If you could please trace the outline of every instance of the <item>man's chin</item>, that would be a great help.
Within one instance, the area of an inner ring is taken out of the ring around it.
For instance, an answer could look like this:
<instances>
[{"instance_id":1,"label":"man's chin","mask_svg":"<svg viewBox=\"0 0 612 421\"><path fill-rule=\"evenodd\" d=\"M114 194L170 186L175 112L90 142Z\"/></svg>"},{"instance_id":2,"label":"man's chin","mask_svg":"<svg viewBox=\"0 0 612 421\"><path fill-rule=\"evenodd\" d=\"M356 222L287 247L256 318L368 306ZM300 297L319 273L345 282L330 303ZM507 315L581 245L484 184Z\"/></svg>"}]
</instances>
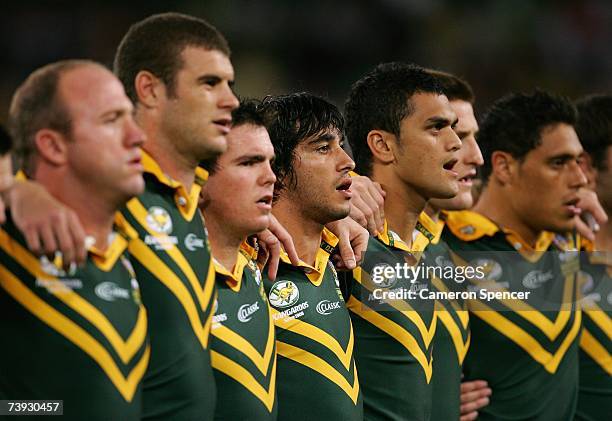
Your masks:
<instances>
[{"instance_id":1,"label":"man's chin","mask_svg":"<svg viewBox=\"0 0 612 421\"><path fill-rule=\"evenodd\" d=\"M198 158L202 161L213 159L217 157L223 153L227 150L227 141L225 137L219 135L215 137L207 140L204 144L205 147L200 151L200 155L204 155Z\"/></svg>"}]
</instances>

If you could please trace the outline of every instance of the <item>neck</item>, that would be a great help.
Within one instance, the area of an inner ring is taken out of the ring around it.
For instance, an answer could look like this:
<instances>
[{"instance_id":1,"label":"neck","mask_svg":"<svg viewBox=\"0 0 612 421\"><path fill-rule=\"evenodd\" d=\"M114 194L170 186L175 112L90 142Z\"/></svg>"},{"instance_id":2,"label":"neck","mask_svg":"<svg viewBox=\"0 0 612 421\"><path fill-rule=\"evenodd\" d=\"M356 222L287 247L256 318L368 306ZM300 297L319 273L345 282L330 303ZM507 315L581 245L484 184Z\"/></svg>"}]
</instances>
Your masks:
<instances>
[{"instance_id":1,"label":"neck","mask_svg":"<svg viewBox=\"0 0 612 421\"><path fill-rule=\"evenodd\" d=\"M75 212L86 234L93 237L97 248L103 250L107 248L109 235L112 231L114 216L118 209L125 204L125 200L118 199L114 191L102 192L82 183L74 174L56 171L40 165L35 174L34 179L46 188L52 196ZM92 190L96 191L96 194L91 194Z\"/></svg>"},{"instance_id":2,"label":"neck","mask_svg":"<svg viewBox=\"0 0 612 421\"><path fill-rule=\"evenodd\" d=\"M243 234L235 232L228 227L224 222L223 218L216 215L212 212L208 212L204 211L204 215L212 254L216 260L220 262L226 269L232 271L236 263L240 244L247 238L248 234Z\"/></svg>"},{"instance_id":3,"label":"neck","mask_svg":"<svg viewBox=\"0 0 612 421\"><path fill-rule=\"evenodd\" d=\"M183 155L177 149L175 143L165 135L159 126L159 118L146 118L148 117L143 110L138 110L136 119L138 123L145 132L147 136L147 140L142 147L156 162L165 174L178 181L189 191L194 181L194 173L199 163L192 157Z\"/></svg>"},{"instance_id":4,"label":"neck","mask_svg":"<svg viewBox=\"0 0 612 421\"><path fill-rule=\"evenodd\" d=\"M429 201L425 208L425 211L428 216L432 219L432 221L436 222L439 220L441 209L438 208L431 204Z\"/></svg>"},{"instance_id":5,"label":"neck","mask_svg":"<svg viewBox=\"0 0 612 421\"><path fill-rule=\"evenodd\" d=\"M295 204L298 202L281 197L273 208L273 214L292 237L297 254L300 259L307 264L314 265L317 252L320 247L321 235L323 229L323 225L305 216L301 208Z\"/></svg>"},{"instance_id":6,"label":"neck","mask_svg":"<svg viewBox=\"0 0 612 421\"><path fill-rule=\"evenodd\" d=\"M482 192L480 197L476 205L473 210L483 215L504 228L510 229L515 232L525 241L532 246L534 246L541 232L533 230L513 209L510 203L508 203L508 193L503 191L497 181L491 178Z\"/></svg>"},{"instance_id":7,"label":"neck","mask_svg":"<svg viewBox=\"0 0 612 421\"><path fill-rule=\"evenodd\" d=\"M389 228L399 235L401 239L410 245L412 241L412 235L416 225L420 213L424 210L428 200L422 196L411 187L402 181L396 174L392 173L392 168L389 166L384 167L374 166L372 177L374 181L379 182L386 193L384 208L385 216Z\"/></svg>"}]
</instances>

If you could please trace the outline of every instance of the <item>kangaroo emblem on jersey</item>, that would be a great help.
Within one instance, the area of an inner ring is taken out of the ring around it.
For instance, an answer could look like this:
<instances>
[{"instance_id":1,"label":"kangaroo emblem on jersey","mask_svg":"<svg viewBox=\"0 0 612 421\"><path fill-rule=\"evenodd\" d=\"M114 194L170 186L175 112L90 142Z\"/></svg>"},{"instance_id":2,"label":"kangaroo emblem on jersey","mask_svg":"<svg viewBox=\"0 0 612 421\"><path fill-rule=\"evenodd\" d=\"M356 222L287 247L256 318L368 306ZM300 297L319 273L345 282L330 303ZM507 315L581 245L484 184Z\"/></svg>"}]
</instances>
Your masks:
<instances>
[{"instance_id":1,"label":"kangaroo emblem on jersey","mask_svg":"<svg viewBox=\"0 0 612 421\"><path fill-rule=\"evenodd\" d=\"M171 234L173 226L172 220L168 212L164 209L157 206L153 206L148 209L148 213L146 217L146 221L149 227L156 232L162 234Z\"/></svg>"},{"instance_id":2,"label":"kangaroo emblem on jersey","mask_svg":"<svg viewBox=\"0 0 612 421\"><path fill-rule=\"evenodd\" d=\"M293 282L288 280L284 281L281 280L275 283L272 287L269 294L269 302L275 307L284 308L292 305L298 301L299 297L299 291L297 287Z\"/></svg>"}]
</instances>

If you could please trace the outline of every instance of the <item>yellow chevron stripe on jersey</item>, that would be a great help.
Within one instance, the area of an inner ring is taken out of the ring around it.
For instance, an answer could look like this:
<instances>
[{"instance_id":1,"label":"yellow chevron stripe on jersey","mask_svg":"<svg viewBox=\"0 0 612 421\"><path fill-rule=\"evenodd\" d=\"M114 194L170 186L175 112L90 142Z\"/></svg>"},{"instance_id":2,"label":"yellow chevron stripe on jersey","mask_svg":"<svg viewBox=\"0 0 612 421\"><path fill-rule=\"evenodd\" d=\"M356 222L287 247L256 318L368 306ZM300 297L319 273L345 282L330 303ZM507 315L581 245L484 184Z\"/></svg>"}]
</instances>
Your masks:
<instances>
[{"instance_id":1,"label":"yellow chevron stripe on jersey","mask_svg":"<svg viewBox=\"0 0 612 421\"><path fill-rule=\"evenodd\" d=\"M172 260L176 263L188 280L197 298L201 309L204 310L208 308L214 288L215 276L214 264L210 264L208 270L207 277L204 284L204 289L201 285L191 266L177 247L173 244L165 251ZM158 237L168 237L164 234L160 234L150 229L146 221L147 211L140 201L136 197L127 203L127 207L134 217L149 234Z\"/></svg>"},{"instance_id":2,"label":"yellow chevron stripe on jersey","mask_svg":"<svg viewBox=\"0 0 612 421\"><path fill-rule=\"evenodd\" d=\"M340 387L350 398L355 405L359 395L359 384L355 363L353 366L353 374L354 378L353 385L350 385L346 378L325 361L317 356L305 350L277 340L277 351L279 355L292 360L309 368L317 372Z\"/></svg>"},{"instance_id":3,"label":"yellow chevron stripe on jersey","mask_svg":"<svg viewBox=\"0 0 612 421\"><path fill-rule=\"evenodd\" d=\"M124 341L113 325L103 313L75 292L67 288L63 288L58 292L54 292L49 289L49 293L53 295L93 325L109 342L123 363L129 362L134 355L140 348L146 339L147 328L146 311L143 307L140 308L137 321L127 340ZM0 247L25 269L35 277L51 282L56 281L59 287L62 283L56 278L46 273L40 269L39 260L7 234L4 230L0 229Z\"/></svg>"},{"instance_id":4,"label":"yellow chevron stripe on jersey","mask_svg":"<svg viewBox=\"0 0 612 421\"><path fill-rule=\"evenodd\" d=\"M436 302L437 309L436 314L449 333L455 347L458 358L459 365L462 365L470 345L471 337L471 332L468 332L467 338L464 342L462 333L456 322L447 310L445 310L442 304L438 302Z\"/></svg>"},{"instance_id":5,"label":"yellow chevron stripe on jersey","mask_svg":"<svg viewBox=\"0 0 612 421\"><path fill-rule=\"evenodd\" d=\"M450 299L446 301L448 301L455 311L460 320L462 325L464 329L467 329L469 322L469 311L462 308L459 304L455 299ZM432 284L440 291L448 293L450 292L449 290L439 278L433 277Z\"/></svg>"},{"instance_id":6,"label":"yellow chevron stripe on jersey","mask_svg":"<svg viewBox=\"0 0 612 421\"><path fill-rule=\"evenodd\" d=\"M556 339L566 326L570 318L571 312L571 301L575 283L573 275L568 275L565 280L561 307L554 322L553 322L539 311L527 303L521 300L503 299L497 300L500 302L536 327L552 341ZM507 289L499 286L494 280L493 282L481 282L477 284L483 287L494 287L490 289L507 292ZM471 301L469 305L473 305L474 301Z\"/></svg>"},{"instance_id":7,"label":"yellow chevron stripe on jersey","mask_svg":"<svg viewBox=\"0 0 612 421\"><path fill-rule=\"evenodd\" d=\"M211 311L203 325L192 295L172 270L140 239L136 239L130 242L129 249L133 256L150 272L172 292L181 304L184 309L192 327L193 331L203 348L207 350L211 324L214 311Z\"/></svg>"},{"instance_id":8,"label":"yellow chevron stripe on jersey","mask_svg":"<svg viewBox=\"0 0 612 421\"><path fill-rule=\"evenodd\" d=\"M426 347L430 347L429 346L434 337L436 328L436 323L435 310L429 329L418 313L406 301L398 300L384 300L386 304L394 308L405 317L411 321L417 328ZM375 284L370 280L370 275L360 267L358 267L353 272L353 277L363 288L373 294L373 291L366 286ZM367 282L363 284L362 279ZM356 308L354 312L358 312Z\"/></svg>"},{"instance_id":9,"label":"yellow chevron stripe on jersey","mask_svg":"<svg viewBox=\"0 0 612 421\"><path fill-rule=\"evenodd\" d=\"M423 369L425 374L427 383L429 383L432 375L432 358L428 361L427 357L420 347L417 341L412 334L396 323L378 313L357 299L352 295L347 302L347 307L355 314L377 327L392 337L406 348L415 358L419 363ZM432 323L435 328L436 318L434 315Z\"/></svg>"},{"instance_id":10,"label":"yellow chevron stripe on jersey","mask_svg":"<svg viewBox=\"0 0 612 421\"><path fill-rule=\"evenodd\" d=\"M268 337L263 355L258 352L253 345L238 334L224 325L220 325L212 330L212 334L216 337L225 342L248 357L262 374L266 374L271 360L275 359L272 355L274 348L275 335L274 332L274 324L270 310L269 312L269 324Z\"/></svg>"},{"instance_id":11,"label":"yellow chevron stripe on jersey","mask_svg":"<svg viewBox=\"0 0 612 421\"><path fill-rule=\"evenodd\" d=\"M590 303L588 309L582 309L590 319L606 334L609 340L612 340L612 319L595 303Z\"/></svg>"},{"instance_id":12,"label":"yellow chevron stripe on jersey","mask_svg":"<svg viewBox=\"0 0 612 421\"><path fill-rule=\"evenodd\" d=\"M250 372L235 362L223 355L211 349L211 363L213 368L222 372L235 380L242 385L261 401L270 412L274 406L276 379L276 358L273 358L273 363L271 375L271 380L267 390L253 377Z\"/></svg>"},{"instance_id":13,"label":"yellow chevron stripe on jersey","mask_svg":"<svg viewBox=\"0 0 612 421\"><path fill-rule=\"evenodd\" d=\"M318 327L297 319L291 319L285 320L279 317L274 323L278 327L305 337L322 345L329 349L333 354L337 356L342 365L348 370L350 366L351 360L353 354L354 338L352 323L350 326L350 334L346 349L343 349L337 339ZM275 317L279 312L273 308L272 311L272 317Z\"/></svg>"},{"instance_id":14,"label":"yellow chevron stripe on jersey","mask_svg":"<svg viewBox=\"0 0 612 421\"><path fill-rule=\"evenodd\" d=\"M554 354L552 354L543 348L541 344L532 336L523 329L486 305L480 301L474 301L470 304L473 306L473 315L479 318L489 325L494 329L511 340L526 351L534 360L543 365L546 370L552 374L556 372L557 368L571 343L579 332L581 324L581 311L577 309L572 327L565 337L562 343Z\"/></svg>"},{"instance_id":15,"label":"yellow chevron stripe on jersey","mask_svg":"<svg viewBox=\"0 0 612 421\"><path fill-rule=\"evenodd\" d=\"M581 349L595 361L605 371L610 375L612 375L612 355L607 350L588 330L583 328L580 343Z\"/></svg>"},{"instance_id":16,"label":"yellow chevron stripe on jersey","mask_svg":"<svg viewBox=\"0 0 612 421\"><path fill-rule=\"evenodd\" d=\"M100 343L81 327L41 299L29 289L5 267L0 264L0 276L3 280L2 286L11 296L31 313L43 322L59 333L90 356L103 370L126 401L131 402L137 387L145 372L150 356L150 348L148 344L144 353L127 377L123 375L110 354Z\"/></svg>"}]
</instances>

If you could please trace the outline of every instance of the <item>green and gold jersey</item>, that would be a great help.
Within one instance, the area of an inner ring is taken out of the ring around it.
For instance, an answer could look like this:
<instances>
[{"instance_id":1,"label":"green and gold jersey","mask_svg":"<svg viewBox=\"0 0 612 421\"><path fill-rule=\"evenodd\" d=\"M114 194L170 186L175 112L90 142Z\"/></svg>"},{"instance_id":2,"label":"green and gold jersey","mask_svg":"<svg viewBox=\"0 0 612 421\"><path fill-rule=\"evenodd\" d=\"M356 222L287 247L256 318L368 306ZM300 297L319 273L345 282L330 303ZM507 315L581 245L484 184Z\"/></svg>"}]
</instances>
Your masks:
<instances>
[{"instance_id":1,"label":"green and gold jersey","mask_svg":"<svg viewBox=\"0 0 612 421\"><path fill-rule=\"evenodd\" d=\"M328 257L339 240L330 231L324 229L314 266L302 262L296 267L291 264L286 254L282 254L276 281L264 280L264 285L272 311L276 332L278 361L277 380L279 420L363 420L363 409L357 370L353 355L354 337L350 318L338 286L338 277Z\"/></svg>"},{"instance_id":2,"label":"green and gold jersey","mask_svg":"<svg viewBox=\"0 0 612 421\"><path fill-rule=\"evenodd\" d=\"M387 228L386 221L384 232L376 238L371 237L361 266L354 270L347 286L349 297L347 303L355 331L355 357L359 370L364 402L364 415L366 420L429 420L431 410L432 342L436 329L436 319L434 311L435 300L420 300L418 291L431 288L426 279L419 276L415 278L392 276L378 277L384 268L390 269L400 265L416 266L424 249L433 237L431 224L426 226L422 217L417 225L420 234L414 236L411 248L397 234ZM414 294L414 297L382 297L381 292Z\"/></svg>"},{"instance_id":3,"label":"green and gold jersey","mask_svg":"<svg viewBox=\"0 0 612 421\"><path fill-rule=\"evenodd\" d=\"M583 326L580 344L580 376L578 406L576 416L577 420L597 421L609 419L612 413L612 310L612 262L609 252L600 252L590 250L581 254L581 289L584 297L581 301L583 310Z\"/></svg>"},{"instance_id":4,"label":"green and gold jersey","mask_svg":"<svg viewBox=\"0 0 612 421\"><path fill-rule=\"evenodd\" d=\"M218 392L215 419L232 421L237 420L276 420L277 414L276 385L276 351L274 325L259 270L255 262L258 253L244 242L241 247L235 267L231 273L215 260L218 297L212 324L211 357Z\"/></svg>"},{"instance_id":5,"label":"green and gold jersey","mask_svg":"<svg viewBox=\"0 0 612 421\"><path fill-rule=\"evenodd\" d=\"M431 415L431 420L435 421L458 420L460 416L460 388L462 373L462 365L468 350L470 341L469 318L469 313L467 309L467 301L460 295L467 291L466 278L462 276L432 276L432 289L437 292L445 293L435 303L438 322L433 342L433 362L432 389L433 403ZM445 270L440 273L446 275L447 269L455 267L448 246L440 237L445 226L444 219L446 214L442 213L437 224L436 235L424 253L424 260Z\"/></svg>"},{"instance_id":6,"label":"green and gold jersey","mask_svg":"<svg viewBox=\"0 0 612 421\"><path fill-rule=\"evenodd\" d=\"M44 257L39 259L29 252L21 234L10 219L0 230L0 335L3 339L0 348L0 399L63 400L63 420L140 420L142 413L142 392L141 382L149 361L150 349L147 338L147 314L140 302L139 286L130 263L125 254L128 242L135 234L129 227L117 226L104 253L92 246L88 247L88 257L84 266L63 271L60 255L52 261Z\"/></svg>"},{"instance_id":7,"label":"green and gold jersey","mask_svg":"<svg viewBox=\"0 0 612 421\"><path fill-rule=\"evenodd\" d=\"M449 230L444 230L442 238L460 261L468 262L472 267L480 268L482 274L479 279L471 278L469 288L477 297L469 301L471 339L470 348L463 367L466 380L486 380L493 391L489 405L479 410L479 420L572 420L576 409L578 378L578 343L582 314L576 302L577 296L576 276L579 269L579 257L572 240L552 233L542 233L533 248L511 230L501 228L485 217L472 211L448 212L446 223ZM514 292L512 299L507 297Z\"/></svg>"},{"instance_id":8,"label":"green and gold jersey","mask_svg":"<svg viewBox=\"0 0 612 421\"><path fill-rule=\"evenodd\" d=\"M215 272L210 260L209 246L202 218L197 206L199 193L207 175L205 171L198 168L195 175L195 182L189 192L178 182L169 178L149 155L143 153L144 176L146 187L144 193L128 202L119 217L126 220L138 233L138 238L130 242L129 249L141 288L143 302L149 314L149 329L152 352L151 361L143 382L144 420L180 420L191 421L213 419L216 391L210 359L209 338L215 295Z\"/></svg>"}]
</instances>

